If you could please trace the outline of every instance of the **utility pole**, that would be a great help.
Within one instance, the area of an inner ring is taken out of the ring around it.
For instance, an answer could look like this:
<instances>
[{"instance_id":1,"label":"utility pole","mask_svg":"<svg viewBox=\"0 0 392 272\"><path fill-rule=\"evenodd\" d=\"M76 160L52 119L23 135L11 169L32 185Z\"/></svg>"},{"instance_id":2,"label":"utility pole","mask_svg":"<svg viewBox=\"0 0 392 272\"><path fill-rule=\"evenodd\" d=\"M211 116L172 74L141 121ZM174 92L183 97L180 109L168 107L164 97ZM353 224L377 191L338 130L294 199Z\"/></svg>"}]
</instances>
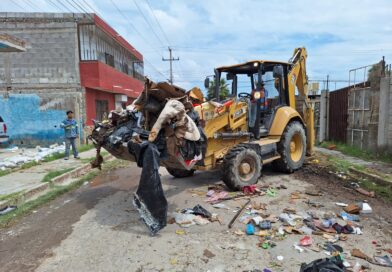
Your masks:
<instances>
[{"instance_id":1,"label":"utility pole","mask_svg":"<svg viewBox=\"0 0 392 272\"><path fill-rule=\"evenodd\" d=\"M170 63L170 80L169 80L171 84L172 86L173 84L173 75L172 62L175 61L179 61L179 60L178 56L177 58L173 58L172 55L172 50L169 46L168 48L169 52L169 59L162 58L162 61L169 61Z\"/></svg>"}]
</instances>

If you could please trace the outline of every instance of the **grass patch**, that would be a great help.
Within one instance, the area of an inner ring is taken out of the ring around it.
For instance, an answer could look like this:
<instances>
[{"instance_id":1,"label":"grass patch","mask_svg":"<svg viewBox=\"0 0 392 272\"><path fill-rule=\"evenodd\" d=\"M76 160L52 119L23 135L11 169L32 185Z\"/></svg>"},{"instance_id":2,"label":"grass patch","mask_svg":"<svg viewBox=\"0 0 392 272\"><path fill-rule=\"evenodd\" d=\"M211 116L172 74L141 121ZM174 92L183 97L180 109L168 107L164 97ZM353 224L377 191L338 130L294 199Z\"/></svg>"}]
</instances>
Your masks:
<instances>
[{"instance_id":1,"label":"grass patch","mask_svg":"<svg viewBox=\"0 0 392 272\"><path fill-rule=\"evenodd\" d=\"M21 192L17 192L5 195L0 195L0 201L8 200L10 199L19 197L23 192L23 191Z\"/></svg>"},{"instance_id":2,"label":"grass patch","mask_svg":"<svg viewBox=\"0 0 392 272\"><path fill-rule=\"evenodd\" d=\"M357 165L347 161L346 160L330 156L328 156L327 160L333 164L334 168L341 172L347 173L348 172L350 167L352 167L358 170L362 171L366 171L366 167L362 165Z\"/></svg>"},{"instance_id":3,"label":"grass patch","mask_svg":"<svg viewBox=\"0 0 392 272\"><path fill-rule=\"evenodd\" d=\"M27 169L40 164L38 163L40 162L35 161L31 161L29 162L24 164L19 168L22 169Z\"/></svg>"},{"instance_id":4,"label":"grass patch","mask_svg":"<svg viewBox=\"0 0 392 272\"><path fill-rule=\"evenodd\" d=\"M389 202L391 202L392 204L392 189L390 185L388 186L384 186L378 185L378 184L368 180L369 179L362 179L360 183L363 188L370 191L374 191L376 195L377 196L381 197Z\"/></svg>"},{"instance_id":5,"label":"grass patch","mask_svg":"<svg viewBox=\"0 0 392 272\"><path fill-rule=\"evenodd\" d=\"M48 162L64 158L65 154L66 153L62 152L60 153L55 153L46 157L41 161L45 162ZM84 152L90 150L94 148L94 146L93 144L89 144L87 145L81 145L77 148L79 153Z\"/></svg>"},{"instance_id":6,"label":"grass patch","mask_svg":"<svg viewBox=\"0 0 392 272\"><path fill-rule=\"evenodd\" d=\"M78 188L86 182L90 181L97 176L101 175L105 172L115 169L123 167L130 165L125 161L115 159L107 162L102 165L103 167L102 172L96 169L91 171L82 177L77 181L71 184L63 186L53 186L53 189L47 193L33 200L27 202L21 205L15 210L0 217L0 228L6 227L16 222L23 216L29 214L32 210L36 209L53 200L59 196Z\"/></svg>"},{"instance_id":7,"label":"grass patch","mask_svg":"<svg viewBox=\"0 0 392 272\"><path fill-rule=\"evenodd\" d=\"M63 174L68 172L74 169L75 168L69 168L65 169L52 171L46 174L41 181L42 182L51 182L52 179Z\"/></svg>"},{"instance_id":8,"label":"grass patch","mask_svg":"<svg viewBox=\"0 0 392 272\"><path fill-rule=\"evenodd\" d=\"M361 187L369 191L374 191L377 197L379 197L391 203L392 203L392 186L390 185L387 186L378 184L368 179L359 178L355 180L357 180ZM342 173L349 174L349 167L354 168L358 170L367 172L364 166L354 164L341 159L335 157L329 156L327 159L331 167L337 171ZM353 177L352 175L349 176Z\"/></svg>"},{"instance_id":9,"label":"grass patch","mask_svg":"<svg viewBox=\"0 0 392 272\"><path fill-rule=\"evenodd\" d=\"M332 145L336 145L336 149L344 154L358 158L369 161L379 160L388 163L392 163L392 154L374 152L366 150L363 150L357 147L337 142L324 142L319 145L322 147L327 148Z\"/></svg>"},{"instance_id":10,"label":"grass patch","mask_svg":"<svg viewBox=\"0 0 392 272\"><path fill-rule=\"evenodd\" d=\"M0 170L0 177L10 174L12 171L11 169L8 169L4 170Z\"/></svg>"}]
</instances>

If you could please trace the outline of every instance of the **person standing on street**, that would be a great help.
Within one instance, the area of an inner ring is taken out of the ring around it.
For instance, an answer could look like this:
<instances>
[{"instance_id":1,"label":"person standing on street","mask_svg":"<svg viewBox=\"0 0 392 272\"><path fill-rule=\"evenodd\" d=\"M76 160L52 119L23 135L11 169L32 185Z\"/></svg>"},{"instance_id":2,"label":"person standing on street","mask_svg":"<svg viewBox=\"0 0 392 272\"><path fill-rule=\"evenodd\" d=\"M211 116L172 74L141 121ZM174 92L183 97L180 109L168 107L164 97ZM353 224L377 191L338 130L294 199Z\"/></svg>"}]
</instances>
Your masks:
<instances>
[{"instance_id":1,"label":"person standing on street","mask_svg":"<svg viewBox=\"0 0 392 272\"><path fill-rule=\"evenodd\" d=\"M70 146L73 146L72 147L74 158L79 159L78 153L76 145L76 139L78 136L78 125L75 119L73 119L73 112L69 110L69 111L66 112L67 118L61 123L60 127L64 129L65 137L65 155L64 159L68 161L69 157Z\"/></svg>"}]
</instances>

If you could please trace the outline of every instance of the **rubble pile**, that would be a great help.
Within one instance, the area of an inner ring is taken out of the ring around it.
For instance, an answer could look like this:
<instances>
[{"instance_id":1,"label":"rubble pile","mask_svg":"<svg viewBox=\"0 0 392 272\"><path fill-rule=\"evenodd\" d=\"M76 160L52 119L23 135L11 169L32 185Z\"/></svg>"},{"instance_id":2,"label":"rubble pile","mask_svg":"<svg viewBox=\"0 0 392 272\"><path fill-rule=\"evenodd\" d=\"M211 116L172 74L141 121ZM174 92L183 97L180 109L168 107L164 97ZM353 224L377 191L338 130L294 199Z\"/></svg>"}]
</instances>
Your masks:
<instances>
[{"instance_id":1,"label":"rubble pile","mask_svg":"<svg viewBox=\"0 0 392 272\"><path fill-rule=\"evenodd\" d=\"M5 171L3 170L19 167L26 163L34 161L37 162L41 161L45 158L51 155L58 153L63 153L65 150L65 145L64 143L60 145L54 144L47 148L37 146L34 151L26 151L22 149L21 150L16 146L9 149L9 151L15 153L19 152L19 154L0 160L0 170Z\"/></svg>"}]
</instances>

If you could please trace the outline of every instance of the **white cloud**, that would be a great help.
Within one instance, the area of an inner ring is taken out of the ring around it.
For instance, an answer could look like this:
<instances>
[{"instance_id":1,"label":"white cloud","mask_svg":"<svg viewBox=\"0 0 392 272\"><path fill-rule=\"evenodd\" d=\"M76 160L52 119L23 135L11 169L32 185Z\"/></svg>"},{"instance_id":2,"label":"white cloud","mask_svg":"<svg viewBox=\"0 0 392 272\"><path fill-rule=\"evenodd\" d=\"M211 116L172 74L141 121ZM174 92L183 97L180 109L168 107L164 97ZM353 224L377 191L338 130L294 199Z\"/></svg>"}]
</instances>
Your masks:
<instances>
[{"instance_id":1,"label":"white cloud","mask_svg":"<svg viewBox=\"0 0 392 272\"><path fill-rule=\"evenodd\" d=\"M205 75L211 74L214 67L254 59L266 59L287 60L295 47L304 46L308 48L308 73L310 78L325 78L328 73L332 79L347 79L349 69L378 62L384 54L388 63L392 58L392 22L390 18L392 11L392 2L388 0L366 1L345 0L319 1L304 0L300 1L284 0L279 1L233 0L195 1L163 0L148 0L154 12L174 49L174 55L180 57L180 63L176 63L174 74L178 84L188 88L195 84L201 85ZM167 79L168 62L162 62L162 56L168 57L167 44L145 0L136 0L141 9L163 43L157 40L134 4L133 0L113 0L129 20L125 20L118 12L109 0L85 0L101 14L105 20L137 48L154 67L164 73L165 77L161 76L147 63L145 72L156 80ZM43 0L36 0L34 4L43 11L54 11L53 7ZM3 12L8 10L21 11L9 1L5 0L0 8ZM143 40L130 26L130 21L148 41ZM26 7L27 11L33 9Z\"/></svg>"}]
</instances>

